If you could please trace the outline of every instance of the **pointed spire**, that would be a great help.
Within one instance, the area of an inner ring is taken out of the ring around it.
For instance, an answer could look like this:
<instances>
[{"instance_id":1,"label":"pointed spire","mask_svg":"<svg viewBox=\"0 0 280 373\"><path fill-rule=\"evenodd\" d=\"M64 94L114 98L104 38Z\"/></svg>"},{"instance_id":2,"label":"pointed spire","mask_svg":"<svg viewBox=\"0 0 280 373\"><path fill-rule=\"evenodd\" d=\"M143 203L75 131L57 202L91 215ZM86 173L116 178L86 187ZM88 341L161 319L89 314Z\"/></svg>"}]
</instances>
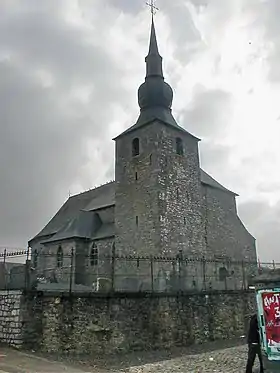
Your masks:
<instances>
[{"instance_id":1,"label":"pointed spire","mask_svg":"<svg viewBox=\"0 0 280 373\"><path fill-rule=\"evenodd\" d=\"M159 53L157 42L156 34L155 30L153 14L152 16L152 21L151 26L150 39L149 52L145 60L146 62L146 77L157 76L163 78L162 59L162 58Z\"/></svg>"},{"instance_id":2,"label":"pointed spire","mask_svg":"<svg viewBox=\"0 0 280 373\"><path fill-rule=\"evenodd\" d=\"M149 54L159 55L159 53L158 48L156 35L154 23L154 18L152 14L152 19L151 28L150 37Z\"/></svg>"}]
</instances>

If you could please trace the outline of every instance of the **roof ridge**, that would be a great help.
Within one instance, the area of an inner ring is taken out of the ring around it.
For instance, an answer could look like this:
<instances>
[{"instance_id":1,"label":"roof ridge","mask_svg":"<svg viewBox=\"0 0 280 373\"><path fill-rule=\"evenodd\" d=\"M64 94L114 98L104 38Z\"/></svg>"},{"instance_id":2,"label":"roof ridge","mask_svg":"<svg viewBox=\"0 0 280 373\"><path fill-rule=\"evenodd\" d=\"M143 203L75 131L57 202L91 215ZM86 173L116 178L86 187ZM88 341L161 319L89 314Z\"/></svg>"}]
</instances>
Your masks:
<instances>
[{"instance_id":1,"label":"roof ridge","mask_svg":"<svg viewBox=\"0 0 280 373\"><path fill-rule=\"evenodd\" d=\"M69 198L69 199L76 198L78 196L89 193L93 191L95 191L107 185L115 183L115 180L111 180L111 181L105 183L94 188L92 188L83 192L82 192L75 194L71 195Z\"/></svg>"}]
</instances>

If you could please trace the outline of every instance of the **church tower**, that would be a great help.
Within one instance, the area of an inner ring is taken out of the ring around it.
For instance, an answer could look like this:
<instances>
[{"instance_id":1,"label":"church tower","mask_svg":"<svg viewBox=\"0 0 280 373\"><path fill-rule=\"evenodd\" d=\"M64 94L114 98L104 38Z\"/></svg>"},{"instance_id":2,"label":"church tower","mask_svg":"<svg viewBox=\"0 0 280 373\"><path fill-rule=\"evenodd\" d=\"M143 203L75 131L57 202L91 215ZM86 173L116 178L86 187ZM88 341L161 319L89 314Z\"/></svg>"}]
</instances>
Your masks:
<instances>
[{"instance_id":1,"label":"church tower","mask_svg":"<svg viewBox=\"0 0 280 373\"><path fill-rule=\"evenodd\" d=\"M172 108L173 93L172 89L164 80L162 65L162 58L159 53L153 17L152 19L149 50L146 60L146 76L145 81L138 90L138 101L140 108L140 114L136 123L124 132L115 138L115 179L116 183L115 200L116 250L119 254L132 255L152 255L173 256L181 252L185 255L202 255L204 251L204 233L201 214L202 200L198 146L199 140L177 124L172 114Z\"/></svg>"}]
</instances>

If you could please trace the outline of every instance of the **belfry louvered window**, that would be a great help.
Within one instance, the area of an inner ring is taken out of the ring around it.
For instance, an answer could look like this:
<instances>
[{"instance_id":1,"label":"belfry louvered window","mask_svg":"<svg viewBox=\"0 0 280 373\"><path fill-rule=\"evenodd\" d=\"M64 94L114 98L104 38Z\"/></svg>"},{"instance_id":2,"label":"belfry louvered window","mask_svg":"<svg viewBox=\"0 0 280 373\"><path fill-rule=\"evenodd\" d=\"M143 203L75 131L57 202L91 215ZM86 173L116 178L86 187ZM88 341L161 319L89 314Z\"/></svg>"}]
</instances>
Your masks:
<instances>
[{"instance_id":1,"label":"belfry louvered window","mask_svg":"<svg viewBox=\"0 0 280 373\"><path fill-rule=\"evenodd\" d=\"M97 249L95 242L92 246L90 254L90 264L93 268L93 266L97 266L98 264L98 247Z\"/></svg>"},{"instance_id":2,"label":"belfry louvered window","mask_svg":"<svg viewBox=\"0 0 280 373\"><path fill-rule=\"evenodd\" d=\"M132 156L134 157L139 155L140 151L140 145L139 138L134 138L132 142Z\"/></svg>"},{"instance_id":3,"label":"belfry louvered window","mask_svg":"<svg viewBox=\"0 0 280 373\"><path fill-rule=\"evenodd\" d=\"M63 266L63 251L61 246L60 245L57 251L57 266L58 268L62 268Z\"/></svg>"},{"instance_id":4,"label":"belfry louvered window","mask_svg":"<svg viewBox=\"0 0 280 373\"><path fill-rule=\"evenodd\" d=\"M176 140L176 153L179 155L183 155L184 153L184 151L183 142L181 138L177 137Z\"/></svg>"}]
</instances>

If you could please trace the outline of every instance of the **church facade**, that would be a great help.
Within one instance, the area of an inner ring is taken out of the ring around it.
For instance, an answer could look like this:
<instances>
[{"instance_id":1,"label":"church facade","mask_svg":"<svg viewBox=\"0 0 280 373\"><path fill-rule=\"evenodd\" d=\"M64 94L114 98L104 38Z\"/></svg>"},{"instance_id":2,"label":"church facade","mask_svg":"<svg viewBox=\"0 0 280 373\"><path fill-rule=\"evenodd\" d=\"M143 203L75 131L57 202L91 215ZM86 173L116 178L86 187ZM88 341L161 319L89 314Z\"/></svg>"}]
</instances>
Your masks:
<instances>
[{"instance_id":1,"label":"church facade","mask_svg":"<svg viewBox=\"0 0 280 373\"><path fill-rule=\"evenodd\" d=\"M47 278L51 273L61 281L68 281L67 275L70 264L75 267L74 283L89 286L96 281L98 274L110 277L113 271L118 271L120 279L123 273L137 274L139 263L126 265L121 261L112 269L112 261L101 258L117 256L147 257L151 256L158 257L204 258L214 260L257 262L255 240L244 226L237 214L236 201L236 194L220 184L200 168L198 144L200 140L178 124L172 114L173 90L164 80L162 65L162 58L159 54L154 24L152 20L149 50L146 60L146 75L145 80L138 90L138 101L140 108L140 114L135 124L115 138L115 181L77 195L70 197L51 220L29 243L32 250L33 266ZM156 274L170 271L164 263L154 269ZM209 277L212 281L218 272L215 264L210 268L215 275ZM194 265L185 279L194 277ZM235 271L227 268L229 275Z\"/></svg>"}]
</instances>

